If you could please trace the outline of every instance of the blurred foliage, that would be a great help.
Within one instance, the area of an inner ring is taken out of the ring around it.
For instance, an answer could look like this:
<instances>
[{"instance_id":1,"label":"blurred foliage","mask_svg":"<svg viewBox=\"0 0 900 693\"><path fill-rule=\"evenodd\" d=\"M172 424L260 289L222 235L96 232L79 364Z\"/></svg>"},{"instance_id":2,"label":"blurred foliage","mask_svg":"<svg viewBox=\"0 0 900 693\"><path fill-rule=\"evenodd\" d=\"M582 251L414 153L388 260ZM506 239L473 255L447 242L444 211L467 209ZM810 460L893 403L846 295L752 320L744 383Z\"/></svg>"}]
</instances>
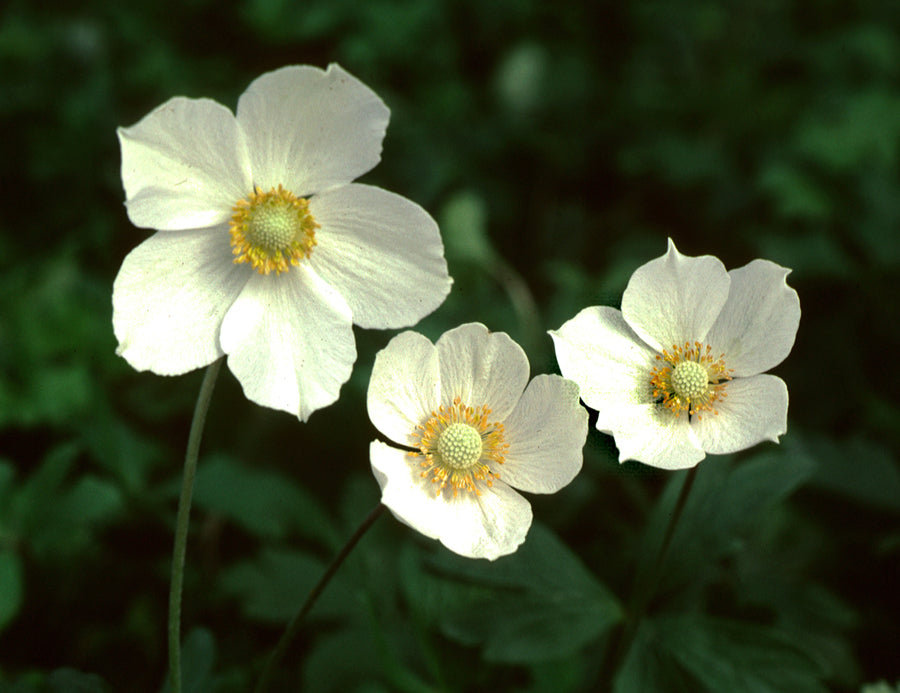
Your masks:
<instances>
[{"instance_id":1,"label":"blurred foliage","mask_svg":"<svg viewBox=\"0 0 900 693\"><path fill-rule=\"evenodd\" d=\"M898 377L892 366L900 332L900 5L891 0L725 3L665 0L625 3L444 0L265 0L108 3L8 0L0 8L0 114L4 130L0 182L7 198L0 224L0 682L0 691L161 691L165 675L165 604L180 464L200 374L168 379L134 372L114 354L109 294L121 259L146 236L124 216L115 133L173 95L213 97L231 107L254 76L285 64L338 62L381 94L393 111L381 164L364 179L420 202L440 221L455 285L447 303L416 328L431 336L473 319L509 333L526 348L535 373L557 370L546 333L587 305L616 304L633 269L664 252L668 235L686 255L715 254L732 268L762 256L789 267L804 310L794 352L777 371L791 389L790 429L782 444L702 463L654 600L614 685L617 691L855 691L888 690L899 677L900 498ZM388 517L373 527L330 586L278 674L280 690L343 691L519 690L535 692L595 691L605 648L622 621L633 586L651 567L683 477L618 462L610 438L591 433L582 474L559 495L532 499L537 521L520 552L493 563L462 561ZM366 460L375 433L365 414L365 391L374 354L392 334L357 330L359 359L339 402L305 424L246 402L230 375L220 379L206 430L189 548L184 611L186 691L247 691L283 628L332 555L379 497Z\"/></svg>"}]
</instances>

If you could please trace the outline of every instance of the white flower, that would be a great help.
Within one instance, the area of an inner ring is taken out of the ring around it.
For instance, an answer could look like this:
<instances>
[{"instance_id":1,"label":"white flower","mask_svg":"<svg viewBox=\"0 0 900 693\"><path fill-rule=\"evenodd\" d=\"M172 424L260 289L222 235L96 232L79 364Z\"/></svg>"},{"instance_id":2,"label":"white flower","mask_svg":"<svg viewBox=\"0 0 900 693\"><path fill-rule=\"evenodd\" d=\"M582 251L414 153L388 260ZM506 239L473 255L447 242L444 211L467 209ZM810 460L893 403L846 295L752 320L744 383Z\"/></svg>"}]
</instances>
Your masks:
<instances>
[{"instance_id":1,"label":"white flower","mask_svg":"<svg viewBox=\"0 0 900 693\"><path fill-rule=\"evenodd\" d=\"M533 493L554 493L569 483L582 467L582 450L587 434L587 411L580 405L577 385L556 375L539 375L528 384L529 366L525 353L506 333L490 333L484 325L472 323L448 331L434 344L420 334L407 331L395 337L376 357L368 392L368 412L373 423L389 439L412 450L402 450L374 440L370 447L371 466L382 491L382 501L399 520L461 555L493 559L513 552L524 540L532 520L531 506L514 488Z\"/></svg>"},{"instance_id":2,"label":"white flower","mask_svg":"<svg viewBox=\"0 0 900 693\"><path fill-rule=\"evenodd\" d=\"M741 450L765 440L777 441L787 428L788 391L782 379L763 373L781 362L791 350L799 324L800 310L798 294L785 283L789 270L763 259L729 272L715 256L689 257L680 254L670 239L667 254L644 265L633 274L624 293L621 311L607 307L587 307L552 334L561 373L579 384L583 401L598 412L597 428L614 436L622 461L633 459L662 469L692 468L708 454L724 454Z\"/></svg>"},{"instance_id":3,"label":"white flower","mask_svg":"<svg viewBox=\"0 0 900 693\"><path fill-rule=\"evenodd\" d=\"M127 211L132 224L159 231L127 255L113 287L113 319L119 354L137 369L173 376L204 366L224 355L248 398L262 405L294 413L305 421L313 411L333 403L350 375L356 353L352 324L367 328L393 328L411 325L443 303L451 284L436 223L421 207L384 189L350 182L377 165L390 111L374 92L335 64L326 71L308 66L290 66L260 76L240 97L236 113L209 99L172 98L131 127L118 129Z\"/></svg>"}]
</instances>

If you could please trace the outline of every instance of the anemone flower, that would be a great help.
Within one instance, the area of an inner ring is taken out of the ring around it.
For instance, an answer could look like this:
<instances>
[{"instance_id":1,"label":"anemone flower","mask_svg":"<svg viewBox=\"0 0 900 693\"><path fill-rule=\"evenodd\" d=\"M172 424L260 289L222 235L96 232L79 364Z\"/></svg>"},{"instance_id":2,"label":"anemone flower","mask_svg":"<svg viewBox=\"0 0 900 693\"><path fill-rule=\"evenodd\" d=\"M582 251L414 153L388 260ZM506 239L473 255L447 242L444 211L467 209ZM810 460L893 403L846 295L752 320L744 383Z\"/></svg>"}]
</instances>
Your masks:
<instances>
[{"instance_id":1,"label":"anemone flower","mask_svg":"<svg viewBox=\"0 0 900 693\"><path fill-rule=\"evenodd\" d=\"M505 333L490 333L483 324L470 323L448 331L434 344L416 332L405 332L393 338L376 357L368 392L368 409L371 420L382 433L405 450L374 440L370 447L371 466L382 491L382 502L399 520L462 556L492 559L511 553L524 541L532 520L531 505L515 489L533 493L554 493L568 484L582 468L582 450L587 434L587 411L580 405L577 385L557 375L540 375L528 382L529 366L525 352Z\"/></svg>"},{"instance_id":2,"label":"anemone flower","mask_svg":"<svg viewBox=\"0 0 900 693\"><path fill-rule=\"evenodd\" d=\"M165 102L133 126L119 129L127 213L133 225L157 231L126 257L113 286L113 321L119 353L136 369L172 376L202 367L225 355L247 398L261 405L290 412L305 421L313 411L335 402L357 356L352 327L394 328L412 325L442 303L451 285L436 222L417 204L380 188L351 182L378 164L390 111L374 92L335 64L324 70L307 66L284 67L256 78L241 96L235 114L214 100L177 97Z\"/></svg>"},{"instance_id":3,"label":"anemone flower","mask_svg":"<svg viewBox=\"0 0 900 693\"><path fill-rule=\"evenodd\" d=\"M614 436L622 461L633 459L658 468L673 469L693 467L708 454L725 454L745 449L765 440L776 441L787 429L788 390L782 379L765 373L783 360L791 350L799 324L800 310L798 294L785 283L789 270L763 259L730 272L713 256L689 257L680 254L670 239L667 253L635 270L624 292L621 311L608 307L587 307L551 334L562 374L579 384L583 401L598 412L597 429Z\"/></svg>"}]
</instances>

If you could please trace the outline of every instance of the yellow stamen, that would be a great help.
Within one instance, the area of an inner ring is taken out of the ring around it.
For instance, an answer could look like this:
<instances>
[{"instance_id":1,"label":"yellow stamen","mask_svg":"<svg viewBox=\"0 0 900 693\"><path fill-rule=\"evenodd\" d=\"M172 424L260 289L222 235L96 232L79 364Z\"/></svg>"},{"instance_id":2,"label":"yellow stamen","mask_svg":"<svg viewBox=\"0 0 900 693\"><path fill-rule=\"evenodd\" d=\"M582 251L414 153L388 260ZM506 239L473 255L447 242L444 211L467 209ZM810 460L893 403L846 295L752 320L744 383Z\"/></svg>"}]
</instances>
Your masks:
<instances>
[{"instance_id":1,"label":"yellow stamen","mask_svg":"<svg viewBox=\"0 0 900 693\"><path fill-rule=\"evenodd\" d=\"M711 355L712 347L698 342L686 343L682 346L673 345L671 351L665 350L655 359L666 364L653 369L650 380L653 398L677 416L684 412L690 417L702 418L701 412L709 411L718 416L714 404L727 396L725 386L732 378L733 369L726 369L724 353L717 358Z\"/></svg>"},{"instance_id":2,"label":"yellow stamen","mask_svg":"<svg viewBox=\"0 0 900 693\"><path fill-rule=\"evenodd\" d=\"M484 405L476 407L466 406L458 396L449 407L440 406L425 423L418 426L414 435L418 440L416 446L420 450L407 453L412 457L420 458L421 476L430 480L435 486L435 497L441 496L445 488L452 490L452 495L457 496L460 489L480 496L479 482L490 487L499 476L499 472L491 470L491 463L503 464L509 445L504 442L504 427L501 423L489 421L490 409Z\"/></svg>"},{"instance_id":3,"label":"yellow stamen","mask_svg":"<svg viewBox=\"0 0 900 693\"><path fill-rule=\"evenodd\" d=\"M291 265L297 266L302 258L308 258L316 244L315 230L321 228L309 212L307 199L296 197L280 185L265 193L259 186L245 199L241 199L235 204L230 224L231 243L236 264L248 263L261 274L267 275L274 271L279 274L287 271Z\"/></svg>"}]
</instances>

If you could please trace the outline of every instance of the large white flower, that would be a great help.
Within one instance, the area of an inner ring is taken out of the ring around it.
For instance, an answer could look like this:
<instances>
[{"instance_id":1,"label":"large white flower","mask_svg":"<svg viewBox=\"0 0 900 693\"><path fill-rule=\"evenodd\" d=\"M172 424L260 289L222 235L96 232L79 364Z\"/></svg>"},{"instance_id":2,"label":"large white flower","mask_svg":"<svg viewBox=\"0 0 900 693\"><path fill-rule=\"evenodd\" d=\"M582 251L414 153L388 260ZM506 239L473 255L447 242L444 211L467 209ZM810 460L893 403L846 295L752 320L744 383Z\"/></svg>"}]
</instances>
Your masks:
<instances>
[{"instance_id":1,"label":"large white flower","mask_svg":"<svg viewBox=\"0 0 900 693\"><path fill-rule=\"evenodd\" d=\"M597 428L614 436L622 461L633 459L662 469L692 468L708 454L724 454L741 450L765 440L777 441L787 428L788 391L782 379L763 373L781 362L791 350L799 324L800 310L798 294L785 283L790 270L765 260L756 260L741 268L727 272L719 260L713 256L688 257L679 253L670 239L667 254L644 265L633 274L623 295L621 311L607 307L587 307L552 334L561 373L579 384L583 401L598 412Z\"/></svg>"},{"instance_id":2,"label":"large white flower","mask_svg":"<svg viewBox=\"0 0 900 693\"><path fill-rule=\"evenodd\" d=\"M374 440L370 447L370 462L382 492L382 501L399 520L463 556L493 559L513 552L524 541L532 520L531 506L514 488L533 493L554 493L569 483L582 467L582 450L587 434L587 411L580 405L577 385L557 375L539 375L528 383L529 365L524 351L506 333L490 333L484 325L472 323L448 331L434 344L420 334L407 331L395 337L376 357L368 392L368 412L373 423L389 439L412 450L402 450Z\"/></svg>"},{"instance_id":3,"label":"large white flower","mask_svg":"<svg viewBox=\"0 0 900 693\"><path fill-rule=\"evenodd\" d=\"M119 354L137 369L173 376L204 366L225 354L247 397L262 405L294 413L305 421L313 411L335 401L357 358L351 324L371 329L410 326L441 304L451 287L437 224L421 207L402 197L373 186L350 183L378 163L390 111L374 92L335 64L324 70L307 66L290 66L260 76L240 97L236 114L211 99L172 98L131 127L118 129L127 212L132 224L159 231L127 255L113 286L113 319Z\"/></svg>"}]
</instances>

